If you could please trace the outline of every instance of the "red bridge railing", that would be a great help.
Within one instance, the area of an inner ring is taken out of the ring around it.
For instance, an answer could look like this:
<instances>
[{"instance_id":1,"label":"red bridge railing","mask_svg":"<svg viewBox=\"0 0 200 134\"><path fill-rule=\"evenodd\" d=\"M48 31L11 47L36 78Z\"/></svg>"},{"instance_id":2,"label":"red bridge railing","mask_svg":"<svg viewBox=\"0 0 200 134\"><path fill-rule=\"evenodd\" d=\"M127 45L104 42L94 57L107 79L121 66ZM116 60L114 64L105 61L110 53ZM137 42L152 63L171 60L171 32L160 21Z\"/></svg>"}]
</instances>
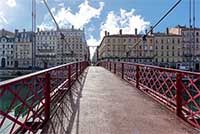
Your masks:
<instances>
[{"instance_id":1,"label":"red bridge railing","mask_svg":"<svg viewBox=\"0 0 200 134\"><path fill-rule=\"evenodd\" d=\"M59 101L63 96L70 88L73 83L89 64L86 62L75 62L77 63L72 63L59 66L41 71L20 77L0 83L0 133L4 134L9 133L36 133L46 122L50 116L50 111L54 109Z\"/></svg>"},{"instance_id":2,"label":"red bridge railing","mask_svg":"<svg viewBox=\"0 0 200 134\"><path fill-rule=\"evenodd\" d=\"M136 86L138 89L151 96L169 108L177 114L181 118L188 122L196 128L200 128L200 73L177 70L147 65L137 64L122 62L100 62L99 65L104 67L119 76L123 79Z\"/></svg>"}]
</instances>

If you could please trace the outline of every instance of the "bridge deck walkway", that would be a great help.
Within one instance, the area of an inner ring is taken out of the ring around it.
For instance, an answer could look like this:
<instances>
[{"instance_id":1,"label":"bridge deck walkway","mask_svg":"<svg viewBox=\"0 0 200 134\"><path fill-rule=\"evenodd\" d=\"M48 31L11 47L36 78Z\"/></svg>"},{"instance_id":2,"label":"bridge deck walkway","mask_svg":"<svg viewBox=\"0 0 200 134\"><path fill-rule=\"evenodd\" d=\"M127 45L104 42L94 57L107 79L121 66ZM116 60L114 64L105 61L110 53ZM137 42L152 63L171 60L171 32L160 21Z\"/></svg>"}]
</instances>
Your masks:
<instances>
[{"instance_id":1,"label":"bridge deck walkway","mask_svg":"<svg viewBox=\"0 0 200 134\"><path fill-rule=\"evenodd\" d=\"M160 104L155 101L151 98L124 81L119 78L105 69L101 67L89 67L85 73L81 77L77 83L73 86L71 91L67 93L61 104L59 104L59 108L43 130L43 133L52 133L56 134L60 133L85 134L195 134L199 133L196 130L180 119L173 113Z\"/></svg>"}]
</instances>

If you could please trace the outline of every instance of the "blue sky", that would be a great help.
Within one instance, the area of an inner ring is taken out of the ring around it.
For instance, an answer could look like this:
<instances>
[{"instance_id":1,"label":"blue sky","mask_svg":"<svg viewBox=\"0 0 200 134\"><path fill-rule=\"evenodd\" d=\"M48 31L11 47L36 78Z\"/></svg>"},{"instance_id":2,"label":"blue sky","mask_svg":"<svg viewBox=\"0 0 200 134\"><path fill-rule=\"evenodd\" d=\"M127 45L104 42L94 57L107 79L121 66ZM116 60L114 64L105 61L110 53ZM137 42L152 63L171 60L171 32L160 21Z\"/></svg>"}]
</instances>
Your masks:
<instances>
[{"instance_id":1,"label":"blue sky","mask_svg":"<svg viewBox=\"0 0 200 134\"><path fill-rule=\"evenodd\" d=\"M60 26L64 28L70 28L72 24L77 28L84 28L86 33L86 37L89 45L98 45L100 41L103 36L104 31L107 30L112 34L116 34L121 27L124 33L133 33L135 28L138 28L139 32L143 32L156 22L177 0L48 0L48 3ZM3 28L13 31L16 28L20 30L24 28L31 31L31 0L0 0L0 29ZM188 6L189 0L183 0L179 6L154 30L159 31L165 31L165 27L173 27L178 24L183 25L189 25L188 16ZM52 20L48 13L46 8L41 1L43 0L37 0L37 24L39 28L46 29L53 29L56 27L52 22ZM200 18L199 14L200 10L200 0L196 0L196 25L200 28Z\"/></svg>"}]
</instances>

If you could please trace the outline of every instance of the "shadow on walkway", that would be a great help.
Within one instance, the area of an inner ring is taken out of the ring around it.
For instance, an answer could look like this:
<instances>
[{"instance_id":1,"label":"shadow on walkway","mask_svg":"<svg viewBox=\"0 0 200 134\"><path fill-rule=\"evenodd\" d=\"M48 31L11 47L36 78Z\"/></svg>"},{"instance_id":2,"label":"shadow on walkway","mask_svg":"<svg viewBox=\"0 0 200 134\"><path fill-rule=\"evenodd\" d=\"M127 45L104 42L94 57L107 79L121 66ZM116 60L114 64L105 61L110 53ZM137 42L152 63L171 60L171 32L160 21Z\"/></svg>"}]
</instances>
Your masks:
<instances>
[{"instance_id":1,"label":"shadow on walkway","mask_svg":"<svg viewBox=\"0 0 200 134\"><path fill-rule=\"evenodd\" d=\"M71 132L76 118L76 133L78 134L79 130L79 122L80 104L80 100L85 81L87 74L88 70L87 68L84 72L74 84L71 89L66 93L61 101L57 104L56 109L52 110L56 112L51 113L51 116L48 122L44 127L41 133L44 134L70 134ZM77 119L76 116L76 114L77 115Z\"/></svg>"}]
</instances>

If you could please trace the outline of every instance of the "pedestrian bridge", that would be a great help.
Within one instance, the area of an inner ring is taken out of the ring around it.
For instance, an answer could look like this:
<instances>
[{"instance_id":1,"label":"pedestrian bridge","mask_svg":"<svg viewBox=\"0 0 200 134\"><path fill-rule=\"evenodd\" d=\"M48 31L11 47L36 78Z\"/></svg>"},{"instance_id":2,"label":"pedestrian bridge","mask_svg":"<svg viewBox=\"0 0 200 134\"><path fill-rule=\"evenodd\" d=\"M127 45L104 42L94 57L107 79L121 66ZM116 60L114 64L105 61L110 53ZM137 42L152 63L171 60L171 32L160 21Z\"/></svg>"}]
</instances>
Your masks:
<instances>
[{"instance_id":1,"label":"pedestrian bridge","mask_svg":"<svg viewBox=\"0 0 200 134\"><path fill-rule=\"evenodd\" d=\"M200 86L199 79L200 74L196 73L188 72L145 65L128 63L102 62L98 64L100 66L91 66L86 62L73 63L60 66L18 78L0 83L0 102L1 106L0 113L0 133L4 134L9 133L28 133L61 134L67 133L78 134L148 134L197 134L200 127L200 116L199 99L200 94L199 90Z\"/></svg>"}]
</instances>

